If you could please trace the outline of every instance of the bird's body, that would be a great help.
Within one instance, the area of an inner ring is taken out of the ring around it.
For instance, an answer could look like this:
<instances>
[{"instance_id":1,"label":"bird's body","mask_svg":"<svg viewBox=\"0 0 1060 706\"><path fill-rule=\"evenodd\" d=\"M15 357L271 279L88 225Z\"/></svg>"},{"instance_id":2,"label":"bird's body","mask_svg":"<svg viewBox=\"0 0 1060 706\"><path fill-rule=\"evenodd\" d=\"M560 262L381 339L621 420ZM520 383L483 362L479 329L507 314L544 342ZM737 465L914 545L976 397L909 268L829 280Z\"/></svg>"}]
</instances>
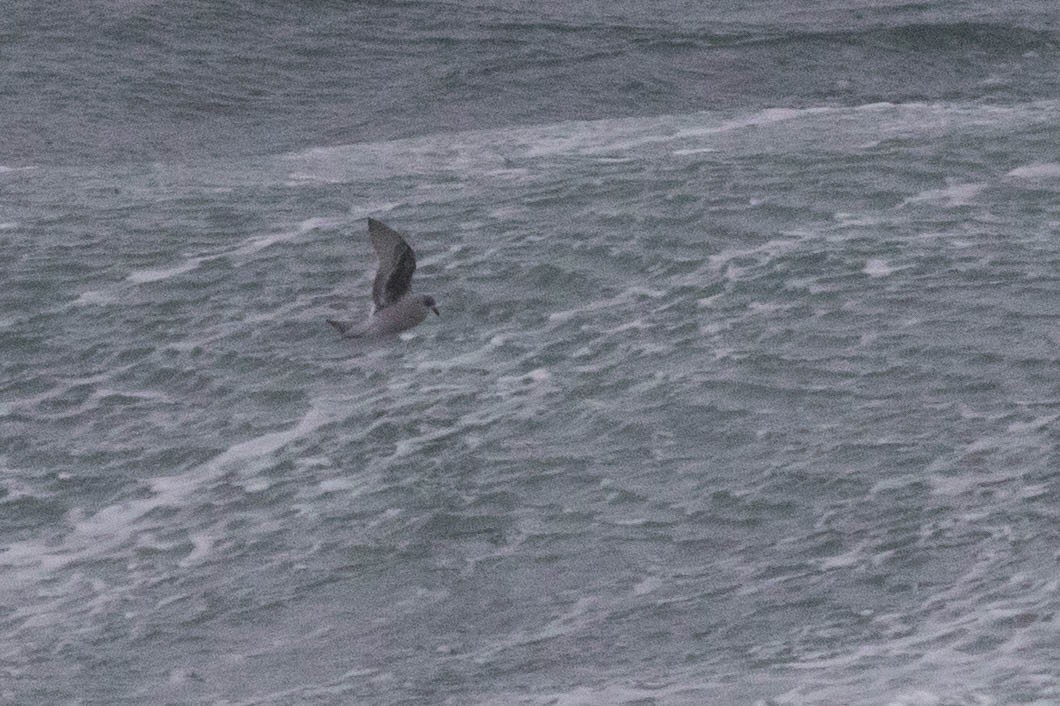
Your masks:
<instances>
[{"instance_id":1,"label":"bird's body","mask_svg":"<svg viewBox=\"0 0 1060 706\"><path fill-rule=\"evenodd\" d=\"M381 309L376 309L368 319L359 325L352 321L346 322L328 319L329 323L347 337L377 336L394 335L420 324L433 308L425 304L421 296L409 296Z\"/></svg>"},{"instance_id":2,"label":"bird's body","mask_svg":"<svg viewBox=\"0 0 1060 706\"><path fill-rule=\"evenodd\" d=\"M361 324L351 321L326 320L345 337L380 336L393 335L411 328L422 322L430 311L439 314L434 299L428 296L410 294L411 280L416 268L415 256L412 249L400 234L379 221L369 218L368 225L370 238L379 259L379 266L373 282L373 312L367 321Z\"/></svg>"}]
</instances>

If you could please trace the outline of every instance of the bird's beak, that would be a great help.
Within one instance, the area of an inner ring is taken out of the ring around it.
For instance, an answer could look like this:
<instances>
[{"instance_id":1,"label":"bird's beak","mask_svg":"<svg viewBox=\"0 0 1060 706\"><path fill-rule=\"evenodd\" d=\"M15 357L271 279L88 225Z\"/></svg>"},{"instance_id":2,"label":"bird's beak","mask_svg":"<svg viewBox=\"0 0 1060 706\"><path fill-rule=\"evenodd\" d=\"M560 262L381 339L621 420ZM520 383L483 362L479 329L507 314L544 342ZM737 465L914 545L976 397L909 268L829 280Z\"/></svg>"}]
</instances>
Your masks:
<instances>
[{"instance_id":1,"label":"bird's beak","mask_svg":"<svg viewBox=\"0 0 1060 706\"><path fill-rule=\"evenodd\" d=\"M440 314L437 308L438 307L431 307L431 309L435 314L435 315L440 317Z\"/></svg>"}]
</instances>

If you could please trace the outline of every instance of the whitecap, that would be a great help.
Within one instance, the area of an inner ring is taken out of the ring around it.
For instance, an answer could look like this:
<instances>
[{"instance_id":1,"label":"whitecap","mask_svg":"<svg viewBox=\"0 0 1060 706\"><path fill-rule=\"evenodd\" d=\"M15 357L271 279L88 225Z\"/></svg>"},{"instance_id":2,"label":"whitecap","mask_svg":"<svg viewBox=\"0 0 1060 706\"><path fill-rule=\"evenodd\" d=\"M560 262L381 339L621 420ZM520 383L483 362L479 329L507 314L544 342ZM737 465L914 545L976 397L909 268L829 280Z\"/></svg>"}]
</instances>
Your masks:
<instances>
[{"instance_id":1,"label":"whitecap","mask_svg":"<svg viewBox=\"0 0 1060 706\"><path fill-rule=\"evenodd\" d=\"M316 217L303 220L293 229L251 237L243 240L228 249L219 251L213 254L206 254L187 257L184 261L173 266L135 271L127 276L127 280L137 284L142 284L160 281L194 270L208 259L227 257L237 258L235 264L240 265L238 258L248 256L277 244L298 240L305 234L314 230L333 227L344 223L346 219Z\"/></svg>"},{"instance_id":2,"label":"whitecap","mask_svg":"<svg viewBox=\"0 0 1060 706\"><path fill-rule=\"evenodd\" d=\"M1011 170L1005 176L1016 178L1027 179L1055 179L1060 178L1060 163L1039 163L1022 166Z\"/></svg>"},{"instance_id":3,"label":"whitecap","mask_svg":"<svg viewBox=\"0 0 1060 706\"><path fill-rule=\"evenodd\" d=\"M872 278L886 277L896 270L884 260L877 258L872 258L867 260L866 265L862 268L862 272Z\"/></svg>"},{"instance_id":4,"label":"whitecap","mask_svg":"<svg viewBox=\"0 0 1060 706\"><path fill-rule=\"evenodd\" d=\"M78 298L71 303L75 306L102 305L113 303L115 300L114 296L98 290L90 290L81 293Z\"/></svg>"},{"instance_id":5,"label":"whitecap","mask_svg":"<svg viewBox=\"0 0 1060 706\"><path fill-rule=\"evenodd\" d=\"M888 702L886 706L936 706L941 703L941 698L934 693L922 690L899 695L893 700Z\"/></svg>"},{"instance_id":6,"label":"whitecap","mask_svg":"<svg viewBox=\"0 0 1060 706\"><path fill-rule=\"evenodd\" d=\"M142 270L131 273L127 276L127 280L137 284L142 284L161 281L192 270L198 267L205 258L199 257L194 257L188 259L181 263L172 267L164 268Z\"/></svg>"},{"instance_id":7,"label":"whitecap","mask_svg":"<svg viewBox=\"0 0 1060 706\"><path fill-rule=\"evenodd\" d=\"M152 492L151 496L119 502L92 512L79 508L72 509L65 520L72 530L59 542L30 539L10 544L0 552L0 566L4 566L9 579L33 582L71 563L112 551L146 531L142 520L156 509L181 507L189 497L210 481L229 473L250 476L272 461L273 455L284 447L332 421L335 414L314 404L291 428L266 433L231 446L224 452L184 474L154 478L146 484ZM206 549L206 538L192 539L200 552Z\"/></svg>"},{"instance_id":8,"label":"whitecap","mask_svg":"<svg viewBox=\"0 0 1060 706\"><path fill-rule=\"evenodd\" d=\"M964 183L951 185L940 189L925 190L905 199L899 204L898 208L913 204L923 203L932 204L948 207L954 207L965 206L974 204L978 195L988 186L984 183Z\"/></svg>"},{"instance_id":9,"label":"whitecap","mask_svg":"<svg viewBox=\"0 0 1060 706\"><path fill-rule=\"evenodd\" d=\"M717 148L711 147L704 147L702 148L691 148L674 150L673 153L676 156L683 156L717 152Z\"/></svg>"},{"instance_id":10,"label":"whitecap","mask_svg":"<svg viewBox=\"0 0 1060 706\"><path fill-rule=\"evenodd\" d=\"M192 543L192 551L180 561L179 565L184 568L188 567L200 562L203 558L209 554L214 544L214 537L208 534L202 533L198 533L190 536L189 538Z\"/></svg>"},{"instance_id":11,"label":"whitecap","mask_svg":"<svg viewBox=\"0 0 1060 706\"><path fill-rule=\"evenodd\" d=\"M310 231L333 226L343 222L339 219L319 218L311 218L303 221L293 230L283 231L249 238L238 244L232 249L220 254L224 256L244 256L253 254L277 244L297 240Z\"/></svg>"},{"instance_id":12,"label":"whitecap","mask_svg":"<svg viewBox=\"0 0 1060 706\"><path fill-rule=\"evenodd\" d=\"M659 577L649 576L636 583L633 587L633 595L643 595L654 592L659 588L663 586L663 581Z\"/></svg>"}]
</instances>

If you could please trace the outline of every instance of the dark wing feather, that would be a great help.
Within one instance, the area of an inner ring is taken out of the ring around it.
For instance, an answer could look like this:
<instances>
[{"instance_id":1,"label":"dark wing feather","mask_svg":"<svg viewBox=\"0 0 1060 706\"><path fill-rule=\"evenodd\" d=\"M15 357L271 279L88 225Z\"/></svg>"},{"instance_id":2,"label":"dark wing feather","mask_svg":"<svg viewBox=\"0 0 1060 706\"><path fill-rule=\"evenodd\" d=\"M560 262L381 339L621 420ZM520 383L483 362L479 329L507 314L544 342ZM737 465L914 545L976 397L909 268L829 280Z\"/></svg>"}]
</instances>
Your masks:
<instances>
[{"instance_id":1,"label":"dark wing feather","mask_svg":"<svg viewBox=\"0 0 1060 706\"><path fill-rule=\"evenodd\" d=\"M368 220L370 238L379 259L379 267L373 283L373 300L377 309L381 309L399 300L408 293L416 264L414 252L401 235L381 222L374 219Z\"/></svg>"}]
</instances>

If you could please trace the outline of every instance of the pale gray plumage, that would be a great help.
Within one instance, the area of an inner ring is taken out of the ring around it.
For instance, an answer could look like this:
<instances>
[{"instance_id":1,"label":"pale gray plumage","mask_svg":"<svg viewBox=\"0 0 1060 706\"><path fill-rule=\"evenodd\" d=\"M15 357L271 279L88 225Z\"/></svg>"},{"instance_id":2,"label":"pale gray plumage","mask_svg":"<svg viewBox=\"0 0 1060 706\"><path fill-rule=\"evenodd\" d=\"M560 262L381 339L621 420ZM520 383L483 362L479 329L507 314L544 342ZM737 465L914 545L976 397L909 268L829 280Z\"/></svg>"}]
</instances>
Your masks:
<instances>
[{"instance_id":1,"label":"pale gray plumage","mask_svg":"<svg viewBox=\"0 0 1060 706\"><path fill-rule=\"evenodd\" d=\"M415 254L403 237L397 232L378 220L368 218L369 235L379 260L379 266L373 282L372 296L373 302L373 311L367 322L359 325L352 321L326 320L346 337L353 337L396 334L413 327L422 322L430 311L440 315L432 296L410 295L411 280L416 268Z\"/></svg>"}]
</instances>

